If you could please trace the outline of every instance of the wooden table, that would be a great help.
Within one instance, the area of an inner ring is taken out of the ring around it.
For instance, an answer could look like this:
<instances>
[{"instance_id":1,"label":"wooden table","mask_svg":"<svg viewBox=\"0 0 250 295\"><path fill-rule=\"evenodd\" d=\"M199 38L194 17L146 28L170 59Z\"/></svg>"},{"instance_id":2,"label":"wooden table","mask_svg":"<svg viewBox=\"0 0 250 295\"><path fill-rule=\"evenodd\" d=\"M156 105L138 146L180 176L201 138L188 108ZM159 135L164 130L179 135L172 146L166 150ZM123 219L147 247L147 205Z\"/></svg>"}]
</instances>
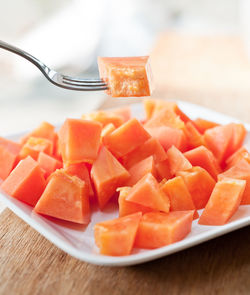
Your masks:
<instances>
[{"instance_id":1,"label":"wooden table","mask_svg":"<svg viewBox=\"0 0 250 295\"><path fill-rule=\"evenodd\" d=\"M91 265L77 260L64 253L53 245L20 219L7 209L0 216L0 294L49 295L65 294L122 295L134 294L138 295L177 294L250 294L250 226L194 247L155 261L137 266L112 268ZM230 115L233 115L250 122L249 112L250 108L250 94L241 96L236 99L234 95L230 96L222 95L221 100L214 96L207 96L200 92L193 95L189 94L187 100L197 102L197 97L200 97L199 103ZM108 108L118 104L124 104L125 100L109 99L102 106ZM185 99L185 92L182 97L181 92L176 95L161 91L155 95L159 97L170 96Z\"/></svg>"}]
</instances>

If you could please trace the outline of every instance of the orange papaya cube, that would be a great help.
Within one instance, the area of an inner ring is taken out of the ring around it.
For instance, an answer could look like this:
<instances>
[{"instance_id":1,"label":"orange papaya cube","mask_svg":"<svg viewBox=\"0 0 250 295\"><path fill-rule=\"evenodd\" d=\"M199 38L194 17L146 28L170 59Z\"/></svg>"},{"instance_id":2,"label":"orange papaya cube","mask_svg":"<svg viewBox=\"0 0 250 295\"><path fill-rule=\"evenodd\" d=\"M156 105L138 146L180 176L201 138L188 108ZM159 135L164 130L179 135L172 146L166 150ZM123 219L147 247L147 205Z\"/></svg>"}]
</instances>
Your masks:
<instances>
[{"instance_id":1,"label":"orange papaya cube","mask_svg":"<svg viewBox=\"0 0 250 295\"><path fill-rule=\"evenodd\" d=\"M123 122L127 122L130 118L131 120L131 107L129 106L122 106L124 107L120 107L111 109L109 110L111 111L115 114L123 118Z\"/></svg>"},{"instance_id":2,"label":"orange papaya cube","mask_svg":"<svg viewBox=\"0 0 250 295\"><path fill-rule=\"evenodd\" d=\"M98 156L93 165L91 169L91 177L93 181L97 195L99 205L102 210L104 207L115 193L117 188L124 185L128 180L130 176L128 172L112 154L104 147L102 147L99 152Z\"/></svg>"},{"instance_id":3,"label":"orange papaya cube","mask_svg":"<svg viewBox=\"0 0 250 295\"><path fill-rule=\"evenodd\" d=\"M29 155L28 157L20 161L17 166L13 169L9 176L5 179L1 186L2 189L9 195L15 198L32 206L36 206L35 205L42 194L45 188L46 184L43 172L36 161L32 159Z\"/></svg>"},{"instance_id":4,"label":"orange papaya cube","mask_svg":"<svg viewBox=\"0 0 250 295\"><path fill-rule=\"evenodd\" d=\"M95 224L94 228L94 232L95 242L97 246L100 250L100 253L104 255L117 256L122 256L129 255L131 252L134 244L135 238L139 224L142 215L141 211L136 213L121 217L111 220L106 221Z\"/></svg>"},{"instance_id":5,"label":"orange papaya cube","mask_svg":"<svg viewBox=\"0 0 250 295\"><path fill-rule=\"evenodd\" d=\"M241 159L245 159L246 161L250 163L250 155L247 149L243 146L237 150L228 158L227 157L226 164L226 170L230 168L240 161Z\"/></svg>"},{"instance_id":6,"label":"orange papaya cube","mask_svg":"<svg viewBox=\"0 0 250 295\"><path fill-rule=\"evenodd\" d=\"M182 171L191 169L192 167L192 165L184 155L174 146L172 146L172 147L168 149L167 154L168 161L170 172L173 176L174 175L179 171Z\"/></svg>"},{"instance_id":7,"label":"orange papaya cube","mask_svg":"<svg viewBox=\"0 0 250 295\"><path fill-rule=\"evenodd\" d=\"M59 132L59 145L63 160L64 163L69 164L73 164L83 162L93 162L97 157L100 144L101 137L101 133L102 125L98 122L91 121L78 119L66 119Z\"/></svg>"},{"instance_id":8,"label":"orange papaya cube","mask_svg":"<svg viewBox=\"0 0 250 295\"><path fill-rule=\"evenodd\" d=\"M192 224L194 211L174 211L169 213L155 212L150 212L143 215L139 224L137 232L134 246L138 248L153 249L162 247L179 241L183 239L190 233Z\"/></svg>"},{"instance_id":9,"label":"orange papaya cube","mask_svg":"<svg viewBox=\"0 0 250 295\"><path fill-rule=\"evenodd\" d=\"M9 151L7 148L1 145L0 146L0 179L5 180L12 170L16 162L17 156Z\"/></svg>"},{"instance_id":10,"label":"orange papaya cube","mask_svg":"<svg viewBox=\"0 0 250 295\"><path fill-rule=\"evenodd\" d=\"M159 185L157 181L151 173L149 173L146 175L137 182L132 188L126 198L127 201L133 202L144 206L150 208L155 211L158 211L169 212L170 204L168 197L162 192Z\"/></svg>"},{"instance_id":11,"label":"orange papaya cube","mask_svg":"<svg viewBox=\"0 0 250 295\"><path fill-rule=\"evenodd\" d=\"M145 128L151 128L163 126L166 126L179 129L183 129L185 126L184 122L182 121L178 115L171 110L167 109L162 109L161 111L157 112L158 113L154 115L144 124Z\"/></svg>"},{"instance_id":12,"label":"orange papaya cube","mask_svg":"<svg viewBox=\"0 0 250 295\"><path fill-rule=\"evenodd\" d=\"M107 124L113 123L112 124L116 127L118 127L124 123L123 118L120 116L110 111L101 110L90 113L82 115L82 119L87 120L92 120L101 123L104 128Z\"/></svg>"},{"instance_id":13,"label":"orange papaya cube","mask_svg":"<svg viewBox=\"0 0 250 295\"><path fill-rule=\"evenodd\" d=\"M90 174L88 169L85 163L76 163L78 164L73 164L67 165L64 167L64 171L68 174L72 176L76 176L85 182L86 188L91 201L94 197L94 193L91 182L90 178Z\"/></svg>"},{"instance_id":14,"label":"orange papaya cube","mask_svg":"<svg viewBox=\"0 0 250 295\"><path fill-rule=\"evenodd\" d=\"M55 131L55 127L51 124L45 121L32 131L21 138L21 144L25 144L29 137L35 137L44 138L52 141L53 142L55 141L55 137L56 135Z\"/></svg>"},{"instance_id":15,"label":"orange papaya cube","mask_svg":"<svg viewBox=\"0 0 250 295\"><path fill-rule=\"evenodd\" d=\"M193 200L183 179L181 176L177 176L176 178L170 179L161 185L161 188L164 193L166 193L169 198L170 202L170 211L196 210L194 211L194 219L198 218L199 216L194 205Z\"/></svg>"},{"instance_id":16,"label":"orange papaya cube","mask_svg":"<svg viewBox=\"0 0 250 295\"><path fill-rule=\"evenodd\" d=\"M116 128L113 123L110 123L108 124L104 127L103 128L101 132L101 135L102 141L104 137L113 132Z\"/></svg>"},{"instance_id":17,"label":"orange papaya cube","mask_svg":"<svg viewBox=\"0 0 250 295\"><path fill-rule=\"evenodd\" d=\"M152 92L153 88L152 74L149 62L149 56L143 56L141 57L98 57L98 64L100 77L108 84L108 89L106 93L114 97L131 97L150 96Z\"/></svg>"},{"instance_id":18,"label":"orange papaya cube","mask_svg":"<svg viewBox=\"0 0 250 295\"><path fill-rule=\"evenodd\" d=\"M156 172L154 162L153 156L151 156L137 163L128 170L130 177L127 183L128 186L132 186L138 182L142 177L149 173L150 173L155 176L156 176Z\"/></svg>"},{"instance_id":19,"label":"orange papaya cube","mask_svg":"<svg viewBox=\"0 0 250 295\"><path fill-rule=\"evenodd\" d=\"M53 173L49 179L49 181L41 197L37 203L34 209L36 213L42 214L64 220L82 224L88 224L90 220L90 211L89 200L86 188L85 182L75 176L70 176L61 169Z\"/></svg>"},{"instance_id":20,"label":"orange papaya cube","mask_svg":"<svg viewBox=\"0 0 250 295\"><path fill-rule=\"evenodd\" d=\"M193 121L193 122L195 126L201 134L204 134L205 131L212 128L219 126L220 126L220 124L207 120L200 118L198 118Z\"/></svg>"},{"instance_id":21,"label":"orange papaya cube","mask_svg":"<svg viewBox=\"0 0 250 295\"><path fill-rule=\"evenodd\" d=\"M131 189L131 187L123 187L118 189L119 193L118 203L119 205L119 216L121 217L138 212L142 212L142 214L153 211L152 210L152 209L136 203L125 200L128 194Z\"/></svg>"},{"instance_id":22,"label":"orange papaya cube","mask_svg":"<svg viewBox=\"0 0 250 295\"><path fill-rule=\"evenodd\" d=\"M45 154L52 155L53 151L53 144L50 140L43 138L33 137L29 137L25 144L23 146L19 154L19 157L22 159L27 158L25 157L30 156L35 160L37 160L40 152L47 153Z\"/></svg>"},{"instance_id":23,"label":"orange papaya cube","mask_svg":"<svg viewBox=\"0 0 250 295\"><path fill-rule=\"evenodd\" d=\"M187 115L183 113L175 102L162 100L156 99L145 99L143 102L146 115L146 119L148 120L154 115L155 115L159 112L164 109L166 109L170 110L174 112L179 116L182 121L186 122L190 121L190 120Z\"/></svg>"},{"instance_id":24,"label":"orange papaya cube","mask_svg":"<svg viewBox=\"0 0 250 295\"><path fill-rule=\"evenodd\" d=\"M223 163L229 155L228 152L229 145L230 145L233 132L232 126L230 126L230 124L222 126L219 126L206 130L204 134L204 141L206 146L212 151L214 155L217 159L219 163L220 164L224 164Z\"/></svg>"},{"instance_id":25,"label":"orange papaya cube","mask_svg":"<svg viewBox=\"0 0 250 295\"><path fill-rule=\"evenodd\" d=\"M229 155L229 156L231 155L242 146L244 140L246 135L246 130L243 124L242 124L230 123L232 124L228 124L232 127L232 137L230 143L228 147L227 156Z\"/></svg>"},{"instance_id":26,"label":"orange papaya cube","mask_svg":"<svg viewBox=\"0 0 250 295\"><path fill-rule=\"evenodd\" d=\"M222 173L218 175L218 180L221 180L225 178L230 178L242 180L246 180L246 185L245 189L241 202L242 205L250 205L250 165L244 158L239 161L233 166L229 169Z\"/></svg>"},{"instance_id":27,"label":"orange papaya cube","mask_svg":"<svg viewBox=\"0 0 250 295\"><path fill-rule=\"evenodd\" d=\"M184 132L187 138L187 140L189 148L195 148L199 146L204 145L204 140L202 134L199 132L191 121L190 121L186 123L185 126Z\"/></svg>"},{"instance_id":28,"label":"orange papaya cube","mask_svg":"<svg viewBox=\"0 0 250 295\"><path fill-rule=\"evenodd\" d=\"M169 179L173 177L172 173L170 171L170 166L167 158L166 160L156 163L155 165L157 173L157 178L161 180L164 179L168 180Z\"/></svg>"},{"instance_id":29,"label":"orange papaya cube","mask_svg":"<svg viewBox=\"0 0 250 295\"><path fill-rule=\"evenodd\" d=\"M205 207L214 188L216 182L215 181L209 173L204 169L198 166L194 167L188 171L181 171L177 173L177 176L182 176L185 183L191 195L196 209L201 209Z\"/></svg>"},{"instance_id":30,"label":"orange papaya cube","mask_svg":"<svg viewBox=\"0 0 250 295\"><path fill-rule=\"evenodd\" d=\"M241 180L226 178L217 182L209 200L199 220L199 224L208 225L222 225L228 222L233 215L239 207L246 184L246 180Z\"/></svg>"},{"instance_id":31,"label":"orange papaya cube","mask_svg":"<svg viewBox=\"0 0 250 295\"><path fill-rule=\"evenodd\" d=\"M59 169L63 167L63 166L62 162L61 162L49 155L44 153L45 152L40 152L38 157L37 161L39 165L45 172L44 177L45 175L45 179L46 178L57 169Z\"/></svg>"},{"instance_id":32,"label":"orange papaya cube","mask_svg":"<svg viewBox=\"0 0 250 295\"><path fill-rule=\"evenodd\" d=\"M137 119L133 118L128 121L106 136L105 137L103 141L104 143L111 152L117 157L121 157L127 154L145 142L150 138L150 136Z\"/></svg>"},{"instance_id":33,"label":"orange papaya cube","mask_svg":"<svg viewBox=\"0 0 250 295\"><path fill-rule=\"evenodd\" d=\"M211 151L206 148L207 147L201 146L200 146L184 153L184 155L189 161L193 166L199 166L207 170L214 179L217 180L217 176L221 171L220 167L217 160Z\"/></svg>"},{"instance_id":34,"label":"orange papaya cube","mask_svg":"<svg viewBox=\"0 0 250 295\"><path fill-rule=\"evenodd\" d=\"M19 153L21 149L21 145L20 144L8 139L6 139L2 137L0 137L0 146L4 147L6 149L11 153L17 156Z\"/></svg>"},{"instance_id":35,"label":"orange papaya cube","mask_svg":"<svg viewBox=\"0 0 250 295\"><path fill-rule=\"evenodd\" d=\"M164 149L160 143L156 138L149 138L148 140L129 153L125 155L121 158L122 160L123 165L128 169L130 168L137 163L146 158L152 155L154 159L155 163L162 161L166 159L166 153Z\"/></svg>"},{"instance_id":36,"label":"orange papaya cube","mask_svg":"<svg viewBox=\"0 0 250 295\"><path fill-rule=\"evenodd\" d=\"M167 126L159 126L161 127L147 128L146 129L150 135L154 138L158 139L160 143L166 151L173 145L177 147L181 152L185 152L187 149L187 140L183 130L178 129L169 127Z\"/></svg>"},{"instance_id":37,"label":"orange papaya cube","mask_svg":"<svg viewBox=\"0 0 250 295\"><path fill-rule=\"evenodd\" d=\"M54 157L60 161L62 161L62 157L59 145L59 140L58 135L59 134L55 133L55 139L54 143L53 156Z\"/></svg>"}]
</instances>

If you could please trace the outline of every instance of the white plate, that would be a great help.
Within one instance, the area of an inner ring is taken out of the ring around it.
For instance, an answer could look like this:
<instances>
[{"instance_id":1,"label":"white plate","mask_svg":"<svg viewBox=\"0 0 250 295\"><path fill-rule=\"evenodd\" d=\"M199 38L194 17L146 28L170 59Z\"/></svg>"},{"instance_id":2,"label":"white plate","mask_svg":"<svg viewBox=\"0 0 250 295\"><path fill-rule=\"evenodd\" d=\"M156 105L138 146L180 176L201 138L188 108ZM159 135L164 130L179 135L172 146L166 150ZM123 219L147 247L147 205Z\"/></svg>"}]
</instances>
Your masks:
<instances>
[{"instance_id":1,"label":"white plate","mask_svg":"<svg viewBox=\"0 0 250 295\"><path fill-rule=\"evenodd\" d=\"M174 244L153 250L143 250L135 249L131 255L123 257L116 257L106 256L98 254L98 249L94 246L93 229L94 224L100 221L111 219L118 217L118 211L113 209L112 205L103 212L97 210L93 211L91 223L85 228L80 226L70 227L68 222L55 222L51 219L45 218L33 212L31 207L1 192L0 195L0 201L4 202L13 212L50 241L58 247L72 256L78 259L91 263L101 265L118 266L133 265L156 259L182 250L222 235L234 230L241 228L250 224L250 205L241 206L237 212L227 224L222 226L207 226L199 225L196 219L193 223L191 233L183 240ZM223 124L235 121L235 119L213 111L202 107L184 102L179 102L180 108L192 118L200 117L212 120ZM143 117L142 105L134 104L132 108L133 115L140 118ZM250 126L246 125L248 131L248 135L245 142L246 146L250 149ZM20 135L12 136L12 139L17 139Z\"/></svg>"}]
</instances>

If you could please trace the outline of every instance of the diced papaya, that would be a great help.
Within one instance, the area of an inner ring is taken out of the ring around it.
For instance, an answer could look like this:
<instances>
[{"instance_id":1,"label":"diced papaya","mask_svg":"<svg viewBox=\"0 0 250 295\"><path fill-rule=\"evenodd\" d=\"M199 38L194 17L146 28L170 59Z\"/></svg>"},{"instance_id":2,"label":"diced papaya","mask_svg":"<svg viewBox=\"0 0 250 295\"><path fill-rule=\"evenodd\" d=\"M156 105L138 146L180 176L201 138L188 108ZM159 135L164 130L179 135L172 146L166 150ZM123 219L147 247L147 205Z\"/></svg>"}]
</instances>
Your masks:
<instances>
[{"instance_id":1,"label":"diced papaya","mask_svg":"<svg viewBox=\"0 0 250 295\"><path fill-rule=\"evenodd\" d=\"M241 180L226 178L217 182L209 200L199 220L199 224L208 225L222 225L228 222L233 215L239 207L246 184L246 180Z\"/></svg>"},{"instance_id":2,"label":"diced papaya","mask_svg":"<svg viewBox=\"0 0 250 295\"><path fill-rule=\"evenodd\" d=\"M63 160L64 163L69 164L73 164L83 162L93 162L97 157L100 144L101 136L102 125L98 122L91 121L78 119L67 119L62 126L59 132L59 145Z\"/></svg>"},{"instance_id":3,"label":"diced papaya","mask_svg":"<svg viewBox=\"0 0 250 295\"><path fill-rule=\"evenodd\" d=\"M157 181L151 173L148 173L135 184L129 192L126 198L127 201L133 202L150 208L153 210L158 211L169 212L170 204L168 197L162 192L159 185Z\"/></svg>"},{"instance_id":4,"label":"diced papaya","mask_svg":"<svg viewBox=\"0 0 250 295\"><path fill-rule=\"evenodd\" d=\"M244 158L239 161L233 166L232 167L221 174L218 175L218 180L221 180L225 178L230 178L242 180L246 180L246 185L241 202L242 205L250 205L250 165Z\"/></svg>"},{"instance_id":5,"label":"diced papaya","mask_svg":"<svg viewBox=\"0 0 250 295\"><path fill-rule=\"evenodd\" d=\"M168 149L167 154L168 161L170 172L174 176L177 172L182 171L188 170L192 168L192 166L188 159L174 146L172 146L172 147Z\"/></svg>"},{"instance_id":6,"label":"diced papaya","mask_svg":"<svg viewBox=\"0 0 250 295\"><path fill-rule=\"evenodd\" d=\"M207 170L214 179L217 180L217 176L221 171L221 169L216 158L215 157L212 152L205 147L204 146L200 146L184 153L184 155L190 162L193 166L199 166Z\"/></svg>"},{"instance_id":7,"label":"diced papaya","mask_svg":"<svg viewBox=\"0 0 250 295\"><path fill-rule=\"evenodd\" d=\"M59 134L55 133L55 139L54 143L53 156L54 157L57 159L62 162L62 157L59 145L59 140L58 135Z\"/></svg>"},{"instance_id":8,"label":"diced papaya","mask_svg":"<svg viewBox=\"0 0 250 295\"><path fill-rule=\"evenodd\" d=\"M145 142L150 138L150 136L137 119L133 118L128 121L119 127L111 133L104 137L103 140L104 143L111 152L117 157L121 157L127 154L141 145Z\"/></svg>"},{"instance_id":9,"label":"diced papaya","mask_svg":"<svg viewBox=\"0 0 250 295\"><path fill-rule=\"evenodd\" d=\"M128 172L119 162L108 150L107 148L103 147L100 150L97 158L93 164L91 171L91 177L94 183L95 187L100 208L103 209L110 199L115 193L117 188L122 186L126 183L130 176Z\"/></svg>"},{"instance_id":10,"label":"diced papaya","mask_svg":"<svg viewBox=\"0 0 250 295\"><path fill-rule=\"evenodd\" d=\"M212 128L219 126L220 124L207 120L199 118L198 118L193 121L193 122L196 127L201 134L204 134L205 131Z\"/></svg>"},{"instance_id":11,"label":"diced papaya","mask_svg":"<svg viewBox=\"0 0 250 295\"><path fill-rule=\"evenodd\" d=\"M4 137L0 137L0 146L2 146L8 150L8 151L17 156L19 153L21 149L21 145L20 144L8 139L2 138Z\"/></svg>"},{"instance_id":12,"label":"diced papaya","mask_svg":"<svg viewBox=\"0 0 250 295\"><path fill-rule=\"evenodd\" d=\"M168 180L169 179L173 176L171 172L170 171L170 166L167 158L166 160L156 163L155 165L157 173L157 178L160 180L164 179Z\"/></svg>"},{"instance_id":13,"label":"diced papaya","mask_svg":"<svg viewBox=\"0 0 250 295\"><path fill-rule=\"evenodd\" d=\"M185 183L191 195L196 209L201 209L205 207L214 188L216 182L215 181L212 177L206 170L202 168L197 166L198 167L194 167L188 171L181 171L177 173L178 176L182 176Z\"/></svg>"},{"instance_id":14,"label":"diced papaya","mask_svg":"<svg viewBox=\"0 0 250 295\"><path fill-rule=\"evenodd\" d=\"M129 153L125 155L121 158L122 160L123 165L128 169L130 168L135 164L148 157L152 155L154 159L155 163L157 163L166 159L166 153L164 149L160 143L156 138L149 138L148 140Z\"/></svg>"},{"instance_id":15,"label":"diced papaya","mask_svg":"<svg viewBox=\"0 0 250 295\"><path fill-rule=\"evenodd\" d=\"M183 130L169 127L167 126L159 126L161 127L147 128L146 129L150 135L154 138L158 139L161 144L166 151L173 145L177 147L181 152L185 152L187 149L187 140Z\"/></svg>"},{"instance_id":16,"label":"diced papaya","mask_svg":"<svg viewBox=\"0 0 250 295\"><path fill-rule=\"evenodd\" d=\"M0 179L4 180L4 178L5 180L14 167L14 166L16 162L17 156L9 151L7 148L1 145L0 146Z\"/></svg>"},{"instance_id":17,"label":"diced papaya","mask_svg":"<svg viewBox=\"0 0 250 295\"><path fill-rule=\"evenodd\" d=\"M196 210L192 197L189 192L187 187L182 177L181 176L177 176L176 178L170 179L164 183L161 187L162 191L168 195L170 202L170 211L195 210L194 217L194 219L198 218L199 216Z\"/></svg>"},{"instance_id":18,"label":"diced papaya","mask_svg":"<svg viewBox=\"0 0 250 295\"><path fill-rule=\"evenodd\" d=\"M135 247L148 249L152 249L162 247L179 241L183 239L190 233L192 224L194 211L174 211L168 213L154 212L150 212L143 215L139 224L138 230L136 236L135 243Z\"/></svg>"},{"instance_id":19,"label":"diced papaya","mask_svg":"<svg viewBox=\"0 0 250 295\"><path fill-rule=\"evenodd\" d=\"M40 152L47 153L45 154L52 155L53 151L53 145L52 141L44 138L33 137L29 137L26 142L23 146L19 154L20 159L23 159L27 157L27 156L31 156L34 160L37 160Z\"/></svg>"},{"instance_id":20,"label":"diced papaya","mask_svg":"<svg viewBox=\"0 0 250 295\"><path fill-rule=\"evenodd\" d=\"M18 165L14 168L10 174L4 181L0 187L9 195L32 206L36 206L35 205L42 194L45 188L46 184L43 172L36 161L29 156L25 159L20 161Z\"/></svg>"},{"instance_id":21,"label":"diced papaya","mask_svg":"<svg viewBox=\"0 0 250 295\"><path fill-rule=\"evenodd\" d=\"M156 176L156 172L154 162L153 156L151 156L137 163L128 170L130 177L127 183L128 186L132 186L138 182L142 177L149 173L150 173L155 176Z\"/></svg>"},{"instance_id":22,"label":"diced papaya","mask_svg":"<svg viewBox=\"0 0 250 295\"><path fill-rule=\"evenodd\" d=\"M171 110L167 109L162 109L161 111L157 112L158 113L154 115L144 124L145 128L153 128L163 126L172 127L170 128L184 129L185 125L178 115Z\"/></svg>"},{"instance_id":23,"label":"diced papaya","mask_svg":"<svg viewBox=\"0 0 250 295\"><path fill-rule=\"evenodd\" d=\"M184 131L187 138L188 146L191 149L195 148L199 146L204 145L204 140L202 134L199 132L191 121L189 121L185 124L185 127Z\"/></svg>"},{"instance_id":24,"label":"diced papaya","mask_svg":"<svg viewBox=\"0 0 250 295\"><path fill-rule=\"evenodd\" d=\"M50 140L54 143L56 134L55 131L55 127L51 124L45 121L32 131L21 138L21 144L25 144L29 137L33 137L44 138Z\"/></svg>"},{"instance_id":25,"label":"diced papaya","mask_svg":"<svg viewBox=\"0 0 250 295\"><path fill-rule=\"evenodd\" d=\"M73 164L67 165L64 167L64 171L68 174L72 176L76 176L78 177L85 182L87 191L89 196L90 196L90 200L93 200L94 198L94 193L91 182L90 178L90 174L88 169L85 163L76 163L78 164Z\"/></svg>"},{"instance_id":26,"label":"diced papaya","mask_svg":"<svg viewBox=\"0 0 250 295\"><path fill-rule=\"evenodd\" d=\"M42 214L64 220L82 224L87 224L90 220L90 213L89 200L86 188L85 182L75 176L69 176L62 168L53 173L50 178L48 183L41 197L37 203L34 209L36 213Z\"/></svg>"},{"instance_id":27,"label":"diced papaya","mask_svg":"<svg viewBox=\"0 0 250 295\"><path fill-rule=\"evenodd\" d=\"M232 137L229 146L228 145L227 157L232 155L235 151L239 149L242 145L246 135L246 130L243 124L241 124L231 123L230 126L231 126L233 130L232 133Z\"/></svg>"},{"instance_id":28,"label":"diced papaya","mask_svg":"<svg viewBox=\"0 0 250 295\"><path fill-rule=\"evenodd\" d=\"M152 74L149 62L149 56L144 56L142 57L98 57L98 64L100 77L108 84L108 89L106 93L114 97L131 97L150 96L152 92L153 88Z\"/></svg>"},{"instance_id":29,"label":"diced papaya","mask_svg":"<svg viewBox=\"0 0 250 295\"><path fill-rule=\"evenodd\" d=\"M38 157L37 161L39 165L45 172L44 177L45 175L45 179L46 178L57 169L59 169L63 167L63 166L62 162L61 162L49 155L44 153L45 152L40 152Z\"/></svg>"},{"instance_id":30,"label":"diced papaya","mask_svg":"<svg viewBox=\"0 0 250 295\"><path fill-rule=\"evenodd\" d=\"M126 198L128 194L131 189L131 187L123 187L118 189L119 193L118 204L119 202L119 215L120 217L124 216L138 212L142 212L142 214L153 211L152 209L144 206L137 203L131 202L126 200Z\"/></svg>"},{"instance_id":31,"label":"diced papaya","mask_svg":"<svg viewBox=\"0 0 250 295\"><path fill-rule=\"evenodd\" d=\"M247 149L243 146L237 150L228 158L227 157L226 164L226 170L227 170L236 164L242 159L245 159L250 165L250 154Z\"/></svg>"},{"instance_id":32,"label":"diced papaya","mask_svg":"<svg viewBox=\"0 0 250 295\"><path fill-rule=\"evenodd\" d=\"M102 141L104 137L113 132L116 128L113 123L110 123L108 124L104 127L103 128L101 132L101 135Z\"/></svg>"},{"instance_id":33,"label":"diced papaya","mask_svg":"<svg viewBox=\"0 0 250 295\"><path fill-rule=\"evenodd\" d=\"M130 106L121 106L123 107L114 108L106 111L111 111L115 114L123 118L123 122L127 122L130 118L131 120L131 110Z\"/></svg>"},{"instance_id":34,"label":"diced papaya","mask_svg":"<svg viewBox=\"0 0 250 295\"><path fill-rule=\"evenodd\" d=\"M94 233L96 245L99 247L101 254L105 255L118 256L122 256L129 255L131 252L134 244L135 238L142 215L141 211L136 213L115 219L102 222L95 224L94 229Z\"/></svg>"},{"instance_id":35,"label":"diced papaya","mask_svg":"<svg viewBox=\"0 0 250 295\"><path fill-rule=\"evenodd\" d=\"M104 128L107 124L113 123L112 124L116 127L118 127L124 123L123 118L120 116L109 111L101 110L90 113L82 115L82 119L87 120L92 120L101 123Z\"/></svg>"}]
</instances>

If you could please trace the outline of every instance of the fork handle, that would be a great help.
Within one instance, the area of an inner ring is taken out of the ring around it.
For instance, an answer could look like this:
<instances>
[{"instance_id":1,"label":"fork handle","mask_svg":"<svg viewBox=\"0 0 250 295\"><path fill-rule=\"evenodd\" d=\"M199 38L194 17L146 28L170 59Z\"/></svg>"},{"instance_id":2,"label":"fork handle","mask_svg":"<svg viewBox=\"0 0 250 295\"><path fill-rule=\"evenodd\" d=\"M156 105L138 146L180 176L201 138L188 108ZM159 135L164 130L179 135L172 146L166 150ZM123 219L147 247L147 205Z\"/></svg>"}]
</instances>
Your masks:
<instances>
[{"instance_id":1,"label":"fork handle","mask_svg":"<svg viewBox=\"0 0 250 295\"><path fill-rule=\"evenodd\" d=\"M9 44L1 40L0 41L0 48L7 50L20 56L24 58L34 64L35 66L39 68L39 69L43 74L47 74L48 73L50 69L44 64L39 60L30 54L23 50Z\"/></svg>"}]
</instances>

